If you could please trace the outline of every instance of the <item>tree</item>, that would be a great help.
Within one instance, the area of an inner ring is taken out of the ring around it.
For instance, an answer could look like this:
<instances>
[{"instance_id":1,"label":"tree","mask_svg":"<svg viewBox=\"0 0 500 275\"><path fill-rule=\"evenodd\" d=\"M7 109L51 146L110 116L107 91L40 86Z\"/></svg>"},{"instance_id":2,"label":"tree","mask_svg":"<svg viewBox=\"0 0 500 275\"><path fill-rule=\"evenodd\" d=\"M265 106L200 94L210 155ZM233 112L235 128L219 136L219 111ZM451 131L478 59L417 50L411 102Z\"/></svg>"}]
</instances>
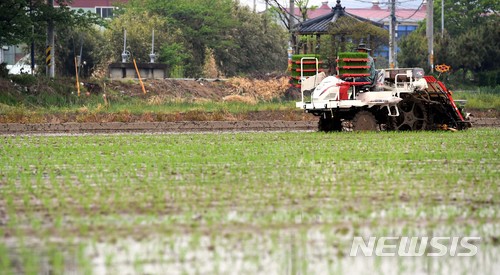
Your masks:
<instances>
[{"instance_id":1,"label":"tree","mask_svg":"<svg viewBox=\"0 0 500 275\"><path fill-rule=\"evenodd\" d=\"M478 76L490 71L494 72L500 70L500 66L497 61L500 57L499 49L497 45L500 38L500 32L498 28L500 21L498 12L500 9L500 2L491 0L479 0L471 1L460 0L451 2L445 1L445 32L440 36L436 36L435 43L435 57L437 65L444 63L452 66L452 73L461 73L460 79L464 81L469 73L473 75L475 79L482 79ZM441 6L441 0L437 0L435 3L436 8ZM436 30L440 24L437 20L435 24ZM440 16L435 19L440 21Z\"/></svg>"},{"instance_id":2,"label":"tree","mask_svg":"<svg viewBox=\"0 0 500 275\"><path fill-rule=\"evenodd\" d=\"M460 70L462 73L462 79L465 79L465 75L470 72L477 76L489 71L496 71L500 70L500 64L497 63L500 58L500 51L498 48L497 44L500 38L500 32L498 29L498 22L489 22L475 28L470 29L466 32L458 36L453 42L447 57L453 69L456 71Z\"/></svg>"},{"instance_id":3,"label":"tree","mask_svg":"<svg viewBox=\"0 0 500 275\"><path fill-rule=\"evenodd\" d=\"M293 26L289 26L290 8L286 9L286 5L282 4L280 0L264 0L270 7L270 13L279 20L286 29L291 30ZM300 14L300 18L295 14L291 15L294 17L295 22L302 21L309 19L307 15L309 11L314 10L318 7L316 6L309 6L309 0L293 0L295 6L298 10ZM291 1L285 1L288 3Z\"/></svg>"},{"instance_id":4,"label":"tree","mask_svg":"<svg viewBox=\"0 0 500 275\"><path fill-rule=\"evenodd\" d=\"M0 45L35 44L36 55L39 65L45 65L45 54L47 27L49 19L53 22L59 35L56 36L56 51L55 60L59 74L74 75L74 67L68 70L68 65L65 66L61 64L74 63L73 59L68 60L67 49L66 45L67 39L66 33L70 32L74 29L90 28L96 24L103 24L103 21L96 14L79 10L70 10L66 3L71 1L55 0L54 3L57 7L48 5L45 0L2 0L0 3Z\"/></svg>"},{"instance_id":5,"label":"tree","mask_svg":"<svg viewBox=\"0 0 500 275\"><path fill-rule=\"evenodd\" d=\"M478 42L480 48L482 53L481 60L481 65L478 67L479 71L485 71L500 70L500 66L499 62L500 58L500 49L498 45L500 38L500 28L498 27L500 24L500 19L498 16L494 16L490 21L478 27L477 31L480 38Z\"/></svg>"},{"instance_id":6,"label":"tree","mask_svg":"<svg viewBox=\"0 0 500 275\"><path fill-rule=\"evenodd\" d=\"M355 51L355 49L361 41L368 43L374 49L386 44L389 37L388 31L380 27L378 27L368 22L360 21L354 18L347 16L340 16L334 24L331 24L328 30L328 34L333 36L342 38L337 46L337 48L343 51Z\"/></svg>"},{"instance_id":7,"label":"tree","mask_svg":"<svg viewBox=\"0 0 500 275\"><path fill-rule=\"evenodd\" d=\"M200 0L186 1L182 0L162 1L143 1L133 0L124 6L126 12L146 14L150 17L156 16L165 20L164 26L159 30L168 34L169 43L160 44L162 61L180 69L189 77L201 77L207 53L213 53L218 69L228 76L256 71L260 72L282 68L286 67L286 32L270 20L269 16L252 13L248 8L239 6L234 0Z\"/></svg>"},{"instance_id":8,"label":"tree","mask_svg":"<svg viewBox=\"0 0 500 275\"><path fill-rule=\"evenodd\" d=\"M123 50L124 38L124 32L126 29L126 41L127 49L131 54L132 58L135 58L137 62L149 62L149 57L152 47L152 33L155 29L155 51L160 51L161 46L170 43L175 42L176 33L176 29L168 26L166 20L158 15L145 11L135 11L131 9L126 9L124 13L113 19L104 33L105 40L107 45L106 49L107 59L114 61L120 61Z\"/></svg>"},{"instance_id":9,"label":"tree","mask_svg":"<svg viewBox=\"0 0 500 275\"><path fill-rule=\"evenodd\" d=\"M33 25L28 11L29 9L29 2L25 0L4 0L0 2L0 45L6 45L17 44L22 42L26 40L26 34L29 34L28 30L30 30Z\"/></svg>"},{"instance_id":10,"label":"tree","mask_svg":"<svg viewBox=\"0 0 500 275\"><path fill-rule=\"evenodd\" d=\"M77 26L88 26L100 22L96 15L89 12L70 10L67 5L68 1L60 0L54 1L59 7L51 7L43 0L2 0L0 3L0 45L10 45L24 43L28 43L34 40L40 41L45 39L46 28L48 20L53 20L58 29L71 28Z\"/></svg>"},{"instance_id":11,"label":"tree","mask_svg":"<svg viewBox=\"0 0 500 275\"><path fill-rule=\"evenodd\" d=\"M124 6L121 10L109 24L103 35L103 39L99 48L99 59L103 70L110 63L120 61L123 50L124 32L126 30L127 39L126 43L127 47L126 49L137 62L149 62L149 57L152 47L152 32L155 31L155 44L154 49L157 56L157 61L168 65L168 70L173 70L185 63L190 58L190 53L185 50L183 45L184 41L182 30L168 23L168 19L145 9L141 6L140 8Z\"/></svg>"},{"instance_id":12,"label":"tree","mask_svg":"<svg viewBox=\"0 0 500 275\"><path fill-rule=\"evenodd\" d=\"M328 60L328 67L332 68L336 67L336 59L339 52L350 51L355 51L360 42L368 43L371 48L375 49L382 45L387 44L388 38L389 38L387 30L376 26L368 22L363 22L348 16L341 16L336 20L334 24L330 24L328 28L328 35L322 35L320 43L321 45L320 55Z\"/></svg>"},{"instance_id":13,"label":"tree","mask_svg":"<svg viewBox=\"0 0 500 275\"><path fill-rule=\"evenodd\" d=\"M145 9L153 14L163 17L167 20L167 25L180 30L182 34L184 50L190 54L186 55L185 70L190 76L200 75L205 58L206 49L214 49L220 45L226 45L226 47L234 47L233 42L228 35L236 23L235 19L231 16L233 0L198 0L186 1L182 0L162 1L149 0L145 1L132 0L126 7L137 10Z\"/></svg>"},{"instance_id":14,"label":"tree","mask_svg":"<svg viewBox=\"0 0 500 275\"><path fill-rule=\"evenodd\" d=\"M472 28L476 28L498 17L500 9L500 2L496 0L456 0L454 1L445 1L444 4L445 11L444 15L445 27L448 33L453 37L462 34ZM441 16L434 16L434 25L437 31L441 25ZM434 3L434 8L435 12L441 10L441 4L443 0L436 0Z\"/></svg>"},{"instance_id":15,"label":"tree","mask_svg":"<svg viewBox=\"0 0 500 275\"><path fill-rule=\"evenodd\" d=\"M226 75L232 75L240 73L247 73L258 72L262 73L266 72L286 69L287 59L286 47L288 39L287 31L275 24L268 24L271 20L268 14L259 15L251 12L248 7L241 7L235 4L233 10L232 14L238 22L229 34L233 41L235 47L228 47L223 44L215 48L215 55L220 62L221 68Z\"/></svg>"},{"instance_id":16,"label":"tree","mask_svg":"<svg viewBox=\"0 0 500 275\"><path fill-rule=\"evenodd\" d=\"M445 31L442 35L436 35L434 41L435 63L451 65L452 73L460 72L460 78L463 83L468 72L476 75L486 71L499 70L499 65L497 61L500 57L499 49L497 45L500 38L498 26L500 22L499 18L500 2L493 0L459 0L455 1L445 1L445 11L444 15ZM419 29L400 41L399 45L401 52L398 56L401 66L421 66L425 68L428 59L426 41L423 24ZM434 16L435 33L439 33L441 16ZM434 10L440 11L442 0L436 0Z\"/></svg>"},{"instance_id":17,"label":"tree","mask_svg":"<svg viewBox=\"0 0 500 275\"><path fill-rule=\"evenodd\" d=\"M57 67L59 70L59 75L66 76L75 76L75 57L80 56L81 62L81 66L79 69L79 75L82 77L90 77L94 71L98 66L100 57L99 53L105 43L103 43L104 37L101 31L95 29L81 28L75 28L71 29L63 29L58 32L57 55Z\"/></svg>"},{"instance_id":18,"label":"tree","mask_svg":"<svg viewBox=\"0 0 500 275\"><path fill-rule=\"evenodd\" d=\"M411 33L402 39L399 43L400 52L398 55L399 66L404 68L405 67L417 67L424 68L428 67L427 64L428 57L427 50L427 40L425 36L425 30L423 26L420 26L417 30Z\"/></svg>"}]
</instances>

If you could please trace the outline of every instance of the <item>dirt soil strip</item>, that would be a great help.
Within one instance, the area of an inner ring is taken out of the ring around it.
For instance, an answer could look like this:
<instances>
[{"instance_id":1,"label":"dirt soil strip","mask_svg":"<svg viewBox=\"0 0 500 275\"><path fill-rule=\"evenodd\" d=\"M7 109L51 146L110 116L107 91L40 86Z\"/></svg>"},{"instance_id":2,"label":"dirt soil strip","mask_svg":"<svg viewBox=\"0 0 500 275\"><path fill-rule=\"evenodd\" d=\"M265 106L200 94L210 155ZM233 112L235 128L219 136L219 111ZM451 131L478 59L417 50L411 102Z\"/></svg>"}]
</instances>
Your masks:
<instances>
[{"instance_id":1,"label":"dirt soil strip","mask_svg":"<svg viewBox=\"0 0 500 275\"><path fill-rule=\"evenodd\" d=\"M497 128L500 127L500 118L498 117L494 118L473 118L471 119L472 125L472 127L493 127Z\"/></svg>"},{"instance_id":2,"label":"dirt soil strip","mask_svg":"<svg viewBox=\"0 0 500 275\"><path fill-rule=\"evenodd\" d=\"M0 124L0 134L20 134L43 133L103 133L126 132L207 132L230 131L284 131L315 130L317 127L317 122L305 121L185 121L181 122L133 122L129 123L119 122L95 123L71 123L49 124L22 124L16 123Z\"/></svg>"},{"instance_id":3,"label":"dirt soil strip","mask_svg":"<svg viewBox=\"0 0 500 275\"><path fill-rule=\"evenodd\" d=\"M5 135L28 134L38 133L42 134L47 133L88 133L143 132L169 132L173 133L192 132L209 132L232 131L236 132L253 131L313 131L317 129L317 121L289 121L273 120L271 121L192 121L170 122L132 122L128 123L124 122L88 123L74 123L76 122L62 123L28 124L12 123L0 124L0 134ZM500 127L500 118L478 118L472 120L474 127Z\"/></svg>"}]
</instances>

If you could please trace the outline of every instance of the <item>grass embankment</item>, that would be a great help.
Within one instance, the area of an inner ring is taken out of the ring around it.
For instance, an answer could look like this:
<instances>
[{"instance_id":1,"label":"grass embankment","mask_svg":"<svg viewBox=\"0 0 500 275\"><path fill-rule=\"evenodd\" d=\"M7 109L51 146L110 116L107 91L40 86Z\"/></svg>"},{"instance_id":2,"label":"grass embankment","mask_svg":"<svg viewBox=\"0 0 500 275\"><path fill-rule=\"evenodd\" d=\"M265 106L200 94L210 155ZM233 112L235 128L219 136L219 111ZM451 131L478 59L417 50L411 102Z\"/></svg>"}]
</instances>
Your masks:
<instances>
[{"instance_id":1,"label":"grass embankment","mask_svg":"<svg viewBox=\"0 0 500 275\"><path fill-rule=\"evenodd\" d=\"M479 110L494 110L500 112L500 86L495 88L485 87L479 88L475 90L459 90L453 93L453 98L467 100L466 108L469 108Z\"/></svg>"},{"instance_id":2,"label":"grass embankment","mask_svg":"<svg viewBox=\"0 0 500 275\"><path fill-rule=\"evenodd\" d=\"M256 113L275 113L276 117L285 120L302 120L304 116L302 111L296 109L293 102L266 102L255 104L249 104L238 102L202 102L198 103L182 102L166 102L160 105L151 105L139 100L132 100L134 101L124 103L110 104L108 107L101 103L92 103L86 102L83 106L79 105L75 105L71 107L50 108L2 107L0 104L0 123L42 123L83 122L134 122L138 121L147 122L176 121L220 121L243 120L251 118Z\"/></svg>"},{"instance_id":3,"label":"grass embankment","mask_svg":"<svg viewBox=\"0 0 500 275\"><path fill-rule=\"evenodd\" d=\"M20 122L25 123L94 122L120 121L124 122L139 121L217 120L247 119L250 113L275 111L280 112L283 119L296 120L304 119L301 111L296 108L294 100L289 97L298 96L287 90L288 86L286 77L257 80L234 78L226 82L196 82L154 81L146 82L147 94L143 94L138 82L131 81L99 82L99 91L83 87L79 97L73 83L69 78L52 81L44 79L33 79L28 76L17 80L18 84L5 80L0 80L0 123ZM475 91L455 92L454 98L467 100L467 109L500 111L500 92L496 89L483 88Z\"/></svg>"},{"instance_id":4,"label":"grass embankment","mask_svg":"<svg viewBox=\"0 0 500 275\"><path fill-rule=\"evenodd\" d=\"M277 274L290 273L314 274L417 273L423 271L434 274L474 273L495 274L498 269L500 226L500 169L498 129L473 129L460 132L306 133L254 133L149 135L3 136L0 146L0 270L8 273L111 273L115 274L134 273L162 274L199 273ZM478 255L471 257L347 257L353 236L459 236L480 236Z\"/></svg>"},{"instance_id":5,"label":"grass embankment","mask_svg":"<svg viewBox=\"0 0 500 275\"><path fill-rule=\"evenodd\" d=\"M287 101L288 81L286 77L271 77L267 79L256 79L232 78L227 81L212 82L202 81L150 80L145 82L147 93L143 93L138 82L132 81L118 81L94 83L92 87L83 87L79 97L73 83L63 80L53 82L42 79L32 79L28 77L32 82L22 85L4 81L0 84L0 123L17 122L28 123L55 122L138 121L217 120L231 120L245 118L249 113L258 112L278 111L290 116L299 116L300 112L291 101Z\"/></svg>"}]
</instances>

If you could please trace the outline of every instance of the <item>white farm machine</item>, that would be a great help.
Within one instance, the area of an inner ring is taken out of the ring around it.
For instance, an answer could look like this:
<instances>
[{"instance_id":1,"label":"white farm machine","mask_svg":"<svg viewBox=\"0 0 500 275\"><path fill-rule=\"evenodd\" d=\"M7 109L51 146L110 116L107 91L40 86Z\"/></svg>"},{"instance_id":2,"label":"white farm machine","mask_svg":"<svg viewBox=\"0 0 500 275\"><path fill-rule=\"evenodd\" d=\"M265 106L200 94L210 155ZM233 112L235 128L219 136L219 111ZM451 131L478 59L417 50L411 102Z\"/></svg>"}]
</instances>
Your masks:
<instances>
[{"instance_id":1,"label":"white farm machine","mask_svg":"<svg viewBox=\"0 0 500 275\"><path fill-rule=\"evenodd\" d=\"M339 71L337 67L337 75L329 76L322 72L307 78L301 76L301 101L296 102L296 107L300 108L307 112L319 117L318 130L327 132L332 131L352 130L356 131L369 130L432 130L441 129L460 130L469 128L471 124L462 109L457 106L452 98L451 93L442 82L438 81L432 76L424 76L424 71L420 68L390 69L379 70L377 78L372 82L366 82L356 81L367 74L338 74Z\"/></svg>"}]
</instances>

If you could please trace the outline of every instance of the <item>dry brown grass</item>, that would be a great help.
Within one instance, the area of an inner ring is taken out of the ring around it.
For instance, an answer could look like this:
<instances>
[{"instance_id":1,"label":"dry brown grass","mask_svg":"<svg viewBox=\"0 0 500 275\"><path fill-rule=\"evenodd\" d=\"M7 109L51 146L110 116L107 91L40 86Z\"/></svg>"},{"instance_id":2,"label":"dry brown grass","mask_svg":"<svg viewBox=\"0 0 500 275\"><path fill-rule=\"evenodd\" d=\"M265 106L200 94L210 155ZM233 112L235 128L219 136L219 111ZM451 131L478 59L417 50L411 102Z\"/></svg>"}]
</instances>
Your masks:
<instances>
[{"instance_id":1,"label":"dry brown grass","mask_svg":"<svg viewBox=\"0 0 500 275\"><path fill-rule=\"evenodd\" d=\"M93 113L83 113L81 114L77 114L75 118L75 121L79 123L102 122L108 122L111 120L107 120L101 115L100 115Z\"/></svg>"},{"instance_id":2,"label":"dry brown grass","mask_svg":"<svg viewBox=\"0 0 500 275\"><path fill-rule=\"evenodd\" d=\"M90 111L88 107L86 106L84 106L77 109L78 113L85 114L90 113Z\"/></svg>"},{"instance_id":3,"label":"dry brown grass","mask_svg":"<svg viewBox=\"0 0 500 275\"><path fill-rule=\"evenodd\" d=\"M147 104L150 105L163 105L167 100L166 96L164 95L153 95L147 99Z\"/></svg>"},{"instance_id":4,"label":"dry brown grass","mask_svg":"<svg viewBox=\"0 0 500 275\"><path fill-rule=\"evenodd\" d=\"M113 121L124 122L131 122L133 121L133 117L131 113L127 110L123 111L121 111L117 113L111 115L114 115Z\"/></svg>"},{"instance_id":5,"label":"dry brown grass","mask_svg":"<svg viewBox=\"0 0 500 275\"><path fill-rule=\"evenodd\" d=\"M222 74L218 68L216 62L214 54L214 51L211 49L206 49L205 52L206 57L204 62L203 71L203 76L207 78L217 78L221 77Z\"/></svg>"},{"instance_id":6,"label":"dry brown grass","mask_svg":"<svg viewBox=\"0 0 500 275\"><path fill-rule=\"evenodd\" d=\"M40 123L45 123L47 122L45 117L38 114L14 113L10 113L5 115L0 116L0 123L19 123L23 124Z\"/></svg>"},{"instance_id":7,"label":"dry brown grass","mask_svg":"<svg viewBox=\"0 0 500 275\"><path fill-rule=\"evenodd\" d=\"M249 96L235 95L230 95L223 98L224 103L225 102L238 102L253 105L257 104L257 100L253 97Z\"/></svg>"},{"instance_id":8,"label":"dry brown grass","mask_svg":"<svg viewBox=\"0 0 500 275\"><path fill-rule=\"evenodd\" d=\"M241 96L254 98L258 101L269 101L276 98L281 98L285 93L289 85L287 77L283 77L265 80L255 79L250 79L239 77L235 77L228 80L228 81L232 86L232 94Z\"/></svg>"},{"instance_id":9,"label":"dry brown grass","mask_svg":"<svg viewBox=\"0 0 500 275\"><path fill-rule=\"evenodd\" d=\"M141 115L140 116L139 120L141 121L148 122L155 122L157 118L157 117L154 113L148 112L145 113Z\"/></svg>"}]
</instances>

